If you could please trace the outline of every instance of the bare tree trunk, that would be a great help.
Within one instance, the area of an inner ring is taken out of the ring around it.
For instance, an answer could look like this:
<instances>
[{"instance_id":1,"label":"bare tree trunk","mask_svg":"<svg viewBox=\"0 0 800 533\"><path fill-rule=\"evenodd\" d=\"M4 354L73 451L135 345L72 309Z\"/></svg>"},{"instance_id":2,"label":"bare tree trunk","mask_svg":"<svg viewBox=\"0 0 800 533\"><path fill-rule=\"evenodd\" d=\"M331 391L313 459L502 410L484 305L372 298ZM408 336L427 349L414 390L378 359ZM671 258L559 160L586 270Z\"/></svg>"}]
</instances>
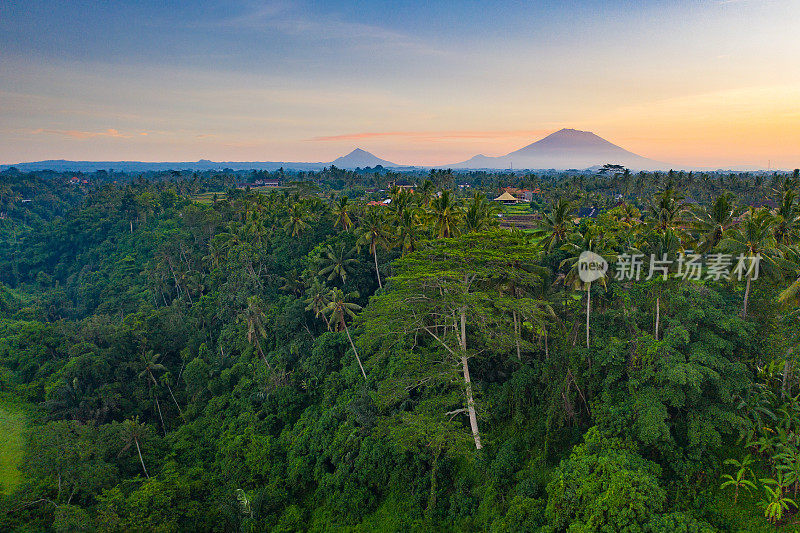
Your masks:
<instances>
[{"instance_id":1,"label":"bare tree trunk","mask_svg":"<svg viewBox=\"0 0 800 533\"><path fill-rule=\"evenodd\" d=\"M154 397L156 404L158 412L162 427L162 430L164 433L165 438L167 434L166 430L165 425L160 407L160 403L157 397L157 393L156 395L154 390Z\"/></svg>"},{"instance_id":2,"label":"bare tree trunk","mask_svg":"<svg viewBox=\"0 0 800 533\"><path fill-rule=\"evenodd\" d=\"M260 343L257 338L255 339L256 343L256 344L259 354L271 372L273 369L271 365L268 361L260 345Z\"/></svg>"},{"instance_id":3,"label":"bare tree trunk","mask_svg":"<svg viewBox=\"0 0 800 533\"><path fill-rule=\"evenodd\" d=\"M587 288L587 296L586 319L586 347L589 348L590 346L590 327L591 293L591 282L589 282Z\"/></svg>"},{"instance_id":4,"label":"bare tree trunk","mask_svg":"<svg viewBox=\"0 0 800 533\"><path fill-rule=\"evenodd\" d=\"M747 315L747 310L750 290L751 282L751 277L749 273L748 273L745 292L744 296L742 312L741 313L742 318L745 318Z\"/></svg>"},{"instance_id":5,"label":"bare tree trunk","mask_svg":"<svg viewBox=\"0 0 800 533\"><path fill-rule=\"evenodd\" d=\"M519 327L518 322L516 310L513 310L514 330L515 336L516 350L518 359L521 363L520 339L519 341L521 327Z\"/></svg>"},{"instance_id":6,"label":"bare tree trunk","mask_svg":"<svg viewBox=\"0 0 800 533\"><path fill-rule=\"evenodd\" d=\"M179 405L174 395L170 385L167 382L166 385L171 396L177 408L182 419L185 421L185 418Z\"/></svg>"},{"instance_id":7,"label":"bare tree trunk","mask_svg":"<svg viewBox=\"0 0 800 533\"><path fill-rule=\"evenodd\" d=\"M140 460L142 467L147 479L149 479L149 476L142 456L137 438L134 438L134 440Z\"/></svg>"},{"instance_id":8,"label":"bare tree trunk","mask_svg":"<svg viewBox=\"0 0 800 533\"><path fill-rule=\"evenodd\" d=\"M377 257L377 246L373 251L373 255L374 257L376 274L379 285L379 288L383 288L381 280L379 271L379 267Z\"/></svg>"},{"instance_id":9,"label":"bare tree trunk","mask_svg":"<svg viewBox=\"0 0 800 533\"><path fill-rule=\"evenodd\" d=\"M477 450L482 448L476 414L471 382L468 365L466 335L466 324L465 309L461 308L461 333L460 337L461 343L461 360L465 385L467 401L467 406L471 429Z\"/></svg>"},{"instance_id":10,"label":"bare tree trunk","mask_svg":"<svg viewBox=\"0 0 800 533\"><path fill-rule=\"evenodd\" d=\"M655 340L659 340L659 334L660 312L660 294L656 300L656 308L655 323L654 334Z\"/></svg>"},{"instance_id":11,"label":"bare tree trunk","mask_svg":"<svg viewBox=\"0 0 800 533\"><path fill-rule=\"evenodd\" d=\"M360 358L356 348L349 332L349 329L345 322L344 326L347 336L353 350L359 366L365 381L367 381L367 377L365 372Z\"/></svg>"}]
</instances>

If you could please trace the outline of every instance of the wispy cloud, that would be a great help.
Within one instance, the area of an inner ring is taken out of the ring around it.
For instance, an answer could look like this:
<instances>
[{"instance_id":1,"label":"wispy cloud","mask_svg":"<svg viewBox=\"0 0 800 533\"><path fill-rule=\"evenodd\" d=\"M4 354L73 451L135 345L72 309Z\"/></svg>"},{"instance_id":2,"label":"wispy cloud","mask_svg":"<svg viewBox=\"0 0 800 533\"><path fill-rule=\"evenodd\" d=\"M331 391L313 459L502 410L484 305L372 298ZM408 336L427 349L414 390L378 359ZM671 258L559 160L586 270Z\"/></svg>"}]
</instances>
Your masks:
<instances>
[{"instance_id":1,"label":"wispy cloud","mask_svg":"<svg viewBox=\"0 0 800 533\"><path fill-rule=\"evenodd\" d=\"M135 135L124 134L115 129L111 128L101 131L88 131L72 130L50 129L39 128L31 131L32 134L46 134L59 135L67 138L78 139L84 139L100 137L123 138L131 138ZM144 137L149 134L147 132L141 132L137 134Z\"/></svg>"},{"instance_id":2,"label":"wispy cloud","mask_svg":"<svg viewBox=\"0 0 800 533\"><path fill-rule=\"evenodd\" d=\"M272 31L313 41L331 40L349 43L357 47L373 47L380 45L409 52L440 55L446 52L408 34L376 25L344 20L333 14L317 15L299 9L292 3L283 0L263 3L252 4L242 13L210 22L202 21L192 23L192 26L225 28L239 30L262 31Z\"/></svg>"},{"instance_id":3,"label":"wispy cloud","mask_svg":"<svg viewBox=\"0 0 800 533\"><path fill-rule=\"evenodd\" d=\"M455 130L457 131L403 131L381 132L364 132L315 137L307 140L317 142L344 141L388 137L399 137L412 138L420 140L478 139L486 140L497 139L526 138L549 134L552 130L518 130L496 131Z\"/></svg>"}]
</instances>

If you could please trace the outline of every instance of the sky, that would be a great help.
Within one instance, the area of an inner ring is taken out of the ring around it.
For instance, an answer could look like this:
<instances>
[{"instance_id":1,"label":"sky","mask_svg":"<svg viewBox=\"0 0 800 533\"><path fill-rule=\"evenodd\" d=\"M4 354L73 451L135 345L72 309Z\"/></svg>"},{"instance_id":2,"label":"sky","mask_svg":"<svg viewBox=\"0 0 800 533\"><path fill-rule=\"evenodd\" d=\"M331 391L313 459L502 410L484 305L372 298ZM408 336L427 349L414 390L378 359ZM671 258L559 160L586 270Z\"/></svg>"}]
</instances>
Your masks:
<instances>
[{"instance_id":1,"label":"sky","mask_svg":"<svg viewBox=\"0 0 800 533\"><path fill-rule=\"evenodd\" d=\"M640 155L685 168L767 167L792 169L800 166L800 0L706 0L350 1L82 1L4 0L0 5L0 164L50 159L172 161L330 161L358 146L399 164L439 165L461 161L477 154L504 155L563 127L587 130Z\"/></svg>"}]
</instances>

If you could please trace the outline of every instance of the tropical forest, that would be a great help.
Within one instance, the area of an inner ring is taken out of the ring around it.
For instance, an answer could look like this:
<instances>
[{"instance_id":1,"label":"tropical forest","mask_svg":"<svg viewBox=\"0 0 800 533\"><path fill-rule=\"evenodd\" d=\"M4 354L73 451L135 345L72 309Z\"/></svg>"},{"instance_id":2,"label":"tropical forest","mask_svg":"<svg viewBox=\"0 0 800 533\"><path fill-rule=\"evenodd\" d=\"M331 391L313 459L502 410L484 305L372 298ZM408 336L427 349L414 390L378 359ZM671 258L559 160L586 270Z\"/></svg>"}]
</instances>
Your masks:
<instances>
[{"instance_id":1,"label":"tropical forest","mask_svg":"<svg viewBox=\"0 0 800 533\"><path fill-rule=\"evenodd\" d=\"M344 170L333 165L320 170L99 171L86 173L5 169L0 180L0 531L111 532L477 531L498 532L767 532L800 530L800 209L798 172L636 172L611 164L597 171ZM587 278L587 252L602 267Z\"/></svg>"}]
</instances>

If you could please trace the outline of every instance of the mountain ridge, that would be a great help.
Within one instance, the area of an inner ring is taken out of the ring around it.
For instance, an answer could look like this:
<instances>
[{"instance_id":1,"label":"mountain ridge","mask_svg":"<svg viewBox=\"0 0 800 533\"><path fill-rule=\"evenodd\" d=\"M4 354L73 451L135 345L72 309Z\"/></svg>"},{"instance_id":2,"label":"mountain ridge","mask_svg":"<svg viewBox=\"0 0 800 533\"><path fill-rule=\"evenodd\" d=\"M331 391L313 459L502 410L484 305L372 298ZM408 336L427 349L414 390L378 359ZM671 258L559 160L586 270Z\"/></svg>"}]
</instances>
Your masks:
<instances>
[{"instance_id":1,"label":"mountain ridge","mask_svg":"<svg viewBox=\"0 0 800 533\"><path fill-rule=\"evenodd\" d=\"M407 168L496 169L586 169L609 163L622 165L635 170L654 170L669 169L670 165L640 156L608 141L592 132L568 128L563 128L506 155L498 156L476 155L467 160L449 165L430 166L422 165L400 165L378 157L359 147L329 162L290 162L268 161L235 162L231 161L216 162L204 159L194 162L91 161L48 160L10 165L0 165L0 169L15 167L22 171L43 170L88 172L112 169L117 171L130 172L177 170L264 170L273 171L281 168L299 171L319 170L332 165L342 169L371 168L378 166L397 169Z\"/></svg>"},{"instance_id":2,"label":"mountain ridge","mask_svg":"<svg viewBox=\"0 0 800 533\"><path fill-rule=\"evenodd\" d=\"M319 170L333 165L339 168L350 169L373 167L380 165L384 167L399 168L403 166L380 158L361 148L355 148L353 151L330 162L297 162L257 161L245 162L225 161L217 162L206 159L201 159L195 162L94 161L81 161L58 159L0 165L0 171L13 167L23 171L39 171L43 170L83 172L91 172L110 169L123 172L165 171L172 170L217 170L230 169L234 171L243 170L262 170L273 171L283 168L289 170Z\"/></svg>"}]
</instances>

